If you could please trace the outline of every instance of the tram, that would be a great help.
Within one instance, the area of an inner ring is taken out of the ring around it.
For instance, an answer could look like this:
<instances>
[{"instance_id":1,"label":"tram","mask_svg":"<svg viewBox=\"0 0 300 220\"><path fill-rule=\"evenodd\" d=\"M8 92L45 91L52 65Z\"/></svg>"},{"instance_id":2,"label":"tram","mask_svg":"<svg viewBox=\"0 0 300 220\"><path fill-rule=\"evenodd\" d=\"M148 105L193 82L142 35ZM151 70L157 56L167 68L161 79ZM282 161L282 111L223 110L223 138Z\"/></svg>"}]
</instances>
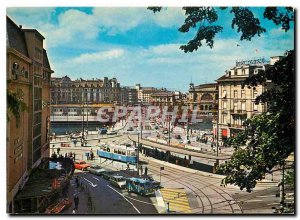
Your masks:
<instances>
[{"instance_id":1,"label":"tram","mask_svg":"<svg viewBox=\"0 0 300 220\"><path fill-rule=\"evenodd\" d=\"M152 195L155 191L155 187L150 180L138 178L128 178L126 181L126 187L128 191L129 192L133 192L142 195Z\"/></svg>"},{"instance_id":2,"label":"tram","mask_svg":"<svg viewBox=\"0 0 300 220\"><path fill-rule=\"evenodd\" d=\"M136 164L137 163L137 159L136 152L135 148L130 147L123 145L114 145L116 146L110 145L101 145L99 150L97 150L97 155L100 157L109 159L123 162L132 164Z\"/></svg>"}]
</instances>

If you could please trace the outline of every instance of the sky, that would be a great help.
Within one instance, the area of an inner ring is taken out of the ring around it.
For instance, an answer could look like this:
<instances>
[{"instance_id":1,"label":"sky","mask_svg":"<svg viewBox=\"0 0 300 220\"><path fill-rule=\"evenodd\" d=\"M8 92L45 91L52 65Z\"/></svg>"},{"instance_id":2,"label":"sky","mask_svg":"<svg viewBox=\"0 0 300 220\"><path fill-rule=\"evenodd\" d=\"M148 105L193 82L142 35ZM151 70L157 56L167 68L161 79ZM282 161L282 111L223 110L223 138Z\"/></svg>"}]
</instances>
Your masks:
<instances>
[{"instance_id":1,"label":"sky","mask_svg":"<svg viewBox=\"0 0 300 220\"><path fill-rule=\"evenodd\" d=\"M220 12L218 24L224 26L224 31L216 36L214 45L212 49L205 45L192 53L185 53L179 49L180 45L186 44L194 36L196 29L192 29L189 33L182 33L177 30L183 23L185 18L184 11L178 7L171 7L165 8L159 13L154 13L143 7L48 7L37 8L29 7L24 8L16 7L7 7L6 13L17 25L21 25L25 28L31 28L36 29L45 37L44 46L47 51L51 67L55 72L52 77L61 77L67 75L73 79L82 78L87 79L109 77L116 77L122 86L133 86L138 83L145 86L165 87L172 90L188 91L191 81L196 85L207 83L211 83L223 75L226 70L234 66L237 59L283 55L285 51L294 48L294 29L285 32L278 26L262 18L263 8L252 8L255 15L261 19L262 26L268 30L259 37L255 37L250 41L240 41L240 33L231 28L232 15L229 9Z\"/></svg>"}]
</instances>

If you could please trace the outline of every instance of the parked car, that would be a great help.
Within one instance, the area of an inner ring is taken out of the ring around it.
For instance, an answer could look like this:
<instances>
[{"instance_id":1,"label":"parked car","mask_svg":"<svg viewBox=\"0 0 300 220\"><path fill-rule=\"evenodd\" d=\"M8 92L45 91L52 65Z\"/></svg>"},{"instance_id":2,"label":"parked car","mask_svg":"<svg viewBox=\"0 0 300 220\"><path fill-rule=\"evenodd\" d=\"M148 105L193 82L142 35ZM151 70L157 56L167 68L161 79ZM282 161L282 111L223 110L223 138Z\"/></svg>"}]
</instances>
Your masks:
<instances>
[{"instance_id":1,"label":"parked car","mask_svg":"<svg viewBox=\"0 0 300 220\"><path fill-rule=\"evenodd\" d=\"M160 188L160 182L159 182L155 180L150 176L149 176L145 179L148 179L150 182L151 180L151 182L155 189L156 187L156 189Z\"/></svg>"},{"instance_id":2,"label":"parked car","mask_svg":"<svg viewBox=\"0 0 300 220\"><path fill-rule=\"evenodd\" d=\"M91 165L82 160L78 161L77 161L74 163L75 169L83 170L87 170L88 166L89 168L90 166Z\"/></svg>"},{"instance_id":3,"label":"parked car","mask_svg":"<svg viewBox=\"0 0 300 220\"><path fill-rule=\"evenodd\" d=\"M133 127L130 127L126 130L129 131L133 131Z\"/></svg>"},{"instance_id":4,"label":"parked car","mask_svg":"<svg viewBox=\"0 0 300 220\"><path fill-rule=\"evenodd\" d=\"M106 171L106 170L101 167L98 165L92 165L86 169L88 170L88 171L93 174L98 175L100 176L102 173Z\"/></svg>"},{"instance_id":5,"label":"parked car","mask_svg":"<svg viewBox=\"0 0 300 220\"><path fill-rule=\"evenodd\" d=\"M112 131L107 131L107 133L105 134L110 135L116 135L117 133L117 131L111 130Z\"/></svg>"},{"instance_id":6,"label":"parked car","mask_svg":"<svg viewBox=\"0 0 300 220\"><path fill-rule=\"evenodd\" d=\"M175 139L181 139L181 135L177 134L176 136L175 134Z\"/></svg>"},{"instance_id":7,"label":"parked car","mask_svg":"<svg viewBox=\"0 0 300 220\"><path fill-rule=\"evenodd\" d=\"M123 189L126 187L126 179L122 176L114 175L116 176L111 176L109 182L110 180L110 184L118 188Z\"/></svg>"},{"instance_id":8,"label":"parked car","mask_svg":"<svg viewBox=\"0 0 300 220\"><path fill-rule=\"evenodd\" d=\"M102 173L102 177L107 180L110 180L111 176L113 176L114 172L110 170L106 170L106 171Z\"/></svg>"},{"instance_id":9,"label":"parked car","mask_svg":"<svg viewBox=\"0 0 300 220\"><path fill-rule=\"evenodd\" d=\"M157 129L159 129L159 126L156 125L154 128Z\"/></svg>"},{"instance_id":10,"label":"parked car","mask_svg":"<svg viewBox=\"0 0 300 220\"><path fill-rule=\"evenodd\" d=\"M163 134L168 134L168 130L166 129L164 129L163 132Z\"/></svg>"},{"instance_id":11,"label":"parked car","mask_svg":"<svg viewBox=\"0 0 300 220\"><path fill-rule=\"evenodd\" d=\"M106 128L102 128L98 131L100 131L100 134L106 134L107 133L107 129Z\"/></svg>"},{"instance_id":12,"label":"parked car","mask_svg":"<svg viewBox=\"0 0 300 220\"><path fill-rule=\"evenodd\" d=\"M186 144L190 144L192 142L189 140L183 140L183 142L181 143Z\"/></svg>"}]
</instances>

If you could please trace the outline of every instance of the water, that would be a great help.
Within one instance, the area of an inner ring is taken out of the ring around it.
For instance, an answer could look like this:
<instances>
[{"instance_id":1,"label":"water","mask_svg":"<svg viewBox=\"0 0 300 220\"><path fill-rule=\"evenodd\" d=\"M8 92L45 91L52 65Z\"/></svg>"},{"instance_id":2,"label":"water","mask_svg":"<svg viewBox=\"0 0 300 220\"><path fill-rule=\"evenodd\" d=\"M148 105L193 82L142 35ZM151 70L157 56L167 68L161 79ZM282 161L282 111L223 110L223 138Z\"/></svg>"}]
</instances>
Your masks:
<instances>
[{"instance_id":1,"label":"water","mask_svg":"<svg viewBox=\"0 0 300 220\"><path fill-rule=\"evenodd\" d=\"M66 134L66 132L70 132L72 131L74 133L78 131L81 132L82 130L82 125L80 124L65 125L63 124L51 124L51 135L54 132L58 135ZM98 125L89 125L88 128L89 131L94 131L99 130L97 129L103 126ZM86 127L85 128L86 130Z\"/></svg>"}]
</instances>

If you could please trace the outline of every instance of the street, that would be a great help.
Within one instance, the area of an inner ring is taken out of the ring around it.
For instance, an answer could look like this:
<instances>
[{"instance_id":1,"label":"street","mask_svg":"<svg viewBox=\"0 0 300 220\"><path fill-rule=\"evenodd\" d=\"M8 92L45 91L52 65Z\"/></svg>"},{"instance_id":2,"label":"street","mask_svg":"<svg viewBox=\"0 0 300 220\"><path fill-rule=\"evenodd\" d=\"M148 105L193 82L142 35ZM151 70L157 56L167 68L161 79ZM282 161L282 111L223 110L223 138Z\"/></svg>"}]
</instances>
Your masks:
<instances>
[{"instance_id":1,"label":"street","mask_svg":"<svg viewBox=\"0 0 300 220\"><path fill-rule=\"evenodd\" d=\"M237 214L244 213L272 213L272 207L279 203L279 198L274 196L278 191L277 183L266 180L258 183L253 193L247 193L234 186L221 186L221 181L224 177L216 174L206 173L188 168L179 166L162 161L140 154L140 163L148 167L148 173L157 181L161 181L162 188L156 196L148 197L139 196L133 193L127 193L127 190L123 190L117 189L109 184L109 182L98 176L96 176L85 171L76 171L75 175L79 175L81 184L86 186L91 195L93 208L90 214L96 213L133 214L152 214L166 212L169 204L169 213L203 213L207 214L220 213L228 214L233 213ZM88 138L88 145L92 147L60 147L62 156L67 152L76 152L76 159L80 159L86 160L84 154L92 149L95 153L98 148L98 138ZM103 159L96 157L95 161L86 161L89 163L98 164L102 167L111 169L117 172L125 169L126 165L125 163ZM111 136L103 136L100 143L117 144L122 144L131 143L126 134L118 135ZM56 146L51 150L55 150L61 144L52 142L50 146ZM130 169L136 170L135 165L130 165ZM160 167L164 167L164 170L160 171ZM163 203L159 202L162 197ZM97 135L89 135L92 137Z\"/></svg>"}]
</instances>

